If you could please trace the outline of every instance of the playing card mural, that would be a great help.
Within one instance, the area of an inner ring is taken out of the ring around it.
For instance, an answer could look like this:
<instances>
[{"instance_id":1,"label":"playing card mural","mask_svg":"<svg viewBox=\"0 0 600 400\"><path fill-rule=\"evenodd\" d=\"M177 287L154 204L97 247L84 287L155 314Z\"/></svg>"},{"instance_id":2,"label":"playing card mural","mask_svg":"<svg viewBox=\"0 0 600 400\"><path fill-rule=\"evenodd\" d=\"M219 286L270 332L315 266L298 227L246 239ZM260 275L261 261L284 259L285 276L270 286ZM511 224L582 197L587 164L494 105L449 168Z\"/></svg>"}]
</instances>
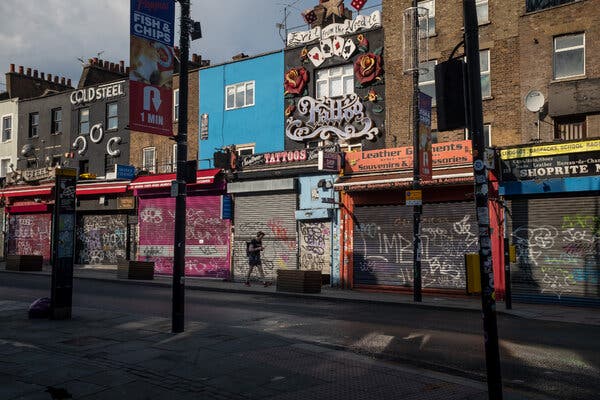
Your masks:
<instances>
[{"instance_id":1,"label":"playing card mural","mask_svg":"<svg viewBox=\"0 0 600 400\"><path fill-rule=\"evenodd\" d=\"M303 149L310 143L325 141L342 144L362 144L362 150L371 150L385 147L385 100L383 38L380 12L360 15L354 18L343 16L344 1L320 0L319 6L331 12L332 22L319 24L320 19L318 6L303 13L312 30L288 35L288 46L285 50L285 65L284 90L286 101L283 112L286 123L285 150ZM365 5L361 0L350 5L358 9ZM339 9L340 15L333 13Z\"/></svg>"}]
</instances>

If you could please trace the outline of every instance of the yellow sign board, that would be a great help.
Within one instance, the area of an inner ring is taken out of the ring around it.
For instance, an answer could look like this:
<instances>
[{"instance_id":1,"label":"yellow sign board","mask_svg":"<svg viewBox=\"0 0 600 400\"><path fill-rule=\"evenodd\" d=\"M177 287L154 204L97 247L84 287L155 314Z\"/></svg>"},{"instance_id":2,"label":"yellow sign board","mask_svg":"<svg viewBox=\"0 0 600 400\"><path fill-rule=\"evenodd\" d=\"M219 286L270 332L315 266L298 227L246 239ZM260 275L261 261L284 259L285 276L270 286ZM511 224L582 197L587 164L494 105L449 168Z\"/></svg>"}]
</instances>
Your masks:
<instances>
[{"instance_id":1,"label":"yellow sign board","mask_svg":"<svg viewBox=\"0 0 600 400\"><path fill-rule=\"evenodd\" d=\"M72 177L76 177L77 175L77 170L74 168L56 168L55 171L55 176Z\"/></svg>"},{"instance_id":2,"label":"yellow sign board","mask_svg":"<svg viewBox=\"0 0 600 400\"><path fill-rule=\"evenodd\" d=\"M406 205L422 205L422 191L420 190L409 190L405 192Z\"/></svg>"},{"instance_id":3,"label":"yellow sign board","mask_svg":"<svg viewBox=\"0 0 600 400\"><path fill-rule=\"evenodd\" d=\"M562 154L596 151L600 151L600 140L589 140L591 141L586 141L566 143L561 143L545 145L508 149L501 150L500 154L502 160L506 160L520 158L533 157L548 156Z\"/></svg>"}]
</instances>

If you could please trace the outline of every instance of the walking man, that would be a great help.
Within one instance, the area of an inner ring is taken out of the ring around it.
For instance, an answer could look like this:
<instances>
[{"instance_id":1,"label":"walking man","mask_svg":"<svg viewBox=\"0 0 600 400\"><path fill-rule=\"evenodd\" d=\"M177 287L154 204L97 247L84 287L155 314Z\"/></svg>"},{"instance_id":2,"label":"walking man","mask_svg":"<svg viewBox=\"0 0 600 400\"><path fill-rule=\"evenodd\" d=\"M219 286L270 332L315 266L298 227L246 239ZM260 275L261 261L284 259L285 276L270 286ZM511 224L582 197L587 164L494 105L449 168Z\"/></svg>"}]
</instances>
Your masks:
<instances>
[{"instance_id":1,"label":"walking man","mask_svg":"<svg viewBox=\"0 0 600 400\"><path fill-rule=\"evenodd\" d=\"M272 283L266 281L264 272L262 267L261 256L260 252L264 250L264 246L262 244L262 240L265 235L263 231L258 231L256 237L251 240L247 245L247 253L249 260L249 268L245 284L246 286L250 286L250 277L255 266L259 273L264 286L267 287Z\"/></svg>"}]
</instances>

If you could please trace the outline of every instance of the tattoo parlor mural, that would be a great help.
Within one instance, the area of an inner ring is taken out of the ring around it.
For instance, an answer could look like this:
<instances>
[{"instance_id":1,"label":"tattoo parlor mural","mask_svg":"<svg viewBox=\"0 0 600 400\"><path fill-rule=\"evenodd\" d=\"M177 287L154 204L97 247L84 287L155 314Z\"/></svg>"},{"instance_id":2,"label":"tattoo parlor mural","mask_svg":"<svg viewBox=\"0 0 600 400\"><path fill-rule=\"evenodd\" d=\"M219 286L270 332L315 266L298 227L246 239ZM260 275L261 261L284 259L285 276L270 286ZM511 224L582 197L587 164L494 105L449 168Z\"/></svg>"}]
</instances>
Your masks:
<instances>
[{"instance_id":1,"label":"tattoo parlor mural","mask_svg":"<svg viewBox=\"0 0 600 400\"><path fill-rule=\"evenodd\" d=\"M293 32L288 35L288 46L285 51L286 72L284 78L284 90L286 101L284 112L286 129L285 150L306 147L307 143L320 142L337 143L342 145L362 143L363 150L385 148L384 131L385 89L384 78L383 35L380 12L376 11L369 15L360 15L354 20L348 18L343 2L339 2L339 18L327 19L333 12L321 15L319 6L306 12L304 17L314 12L314 16L310 18L313 29L303 32ZM323 4L335 4L330 1Z\"/></svg>"}]
</instances>

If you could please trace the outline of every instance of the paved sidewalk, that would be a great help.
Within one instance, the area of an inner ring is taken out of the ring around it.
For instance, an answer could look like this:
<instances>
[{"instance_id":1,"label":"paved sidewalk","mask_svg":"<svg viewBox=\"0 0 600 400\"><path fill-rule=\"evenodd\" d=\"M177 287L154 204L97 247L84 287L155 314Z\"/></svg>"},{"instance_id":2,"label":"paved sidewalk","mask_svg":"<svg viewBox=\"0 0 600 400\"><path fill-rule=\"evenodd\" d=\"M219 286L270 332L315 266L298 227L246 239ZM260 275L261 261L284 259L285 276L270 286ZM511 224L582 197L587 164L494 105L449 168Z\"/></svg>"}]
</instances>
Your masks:
<instances>
[{"instance_id":1,"label":"paved sidewalk","mask_svg":"<svg viewBox=\"0 0 600 400\"><path fill-rule=\"evenodd\" d=\"M203 399L237 399L302 400L323 399L484 400L488 398L485 384L415 368L400 367L354 354L324 348L241 327L226 327L188 320L185 333L170 334L170 320L166 319L75 307L71 321L27 320L27 303L0 300L0 400L47 400L52 398L47 391L65 391L63 398L82 400ZM505 390L504 399L534 399Z\"/></svg>"},{"instance_id":2,"label":"paved sidewalk","mask_svg":"<svg viewBox=\"0 0 600 400\"><path fill-rule=\"evenodd\" d=\"M476 312L481 312L481 301L479 296L466 297L455 297L424 294L421 303L414 303L412 294L396 293L384 293L353 290L345 290L323 286L321 294L305 294L278 292L274 286L266 288L259 284L254 284L250 287L246 287L241 283L186 277L186 290L197 290L231 292L264 294L268 295L318 298L336 301L374 302L403 304L415 307L430 307L469 310ZM497 313L522 318L600 326L600 309L588 307L575 307L539 304L518 303L514 302L512 310L507 310L503 302L497 302ZM154 280L148 281L123 280L117 278L116 266L108 265L77 265L74 274L75 278L108 280L131 284L172 286L172 277L156 275ZM32 272L36 274L50 274L50 267L45 267L43 272ZM0 272L11 273L5 270L3 261L0 265Z\"/></svg>"}]
</instances>

